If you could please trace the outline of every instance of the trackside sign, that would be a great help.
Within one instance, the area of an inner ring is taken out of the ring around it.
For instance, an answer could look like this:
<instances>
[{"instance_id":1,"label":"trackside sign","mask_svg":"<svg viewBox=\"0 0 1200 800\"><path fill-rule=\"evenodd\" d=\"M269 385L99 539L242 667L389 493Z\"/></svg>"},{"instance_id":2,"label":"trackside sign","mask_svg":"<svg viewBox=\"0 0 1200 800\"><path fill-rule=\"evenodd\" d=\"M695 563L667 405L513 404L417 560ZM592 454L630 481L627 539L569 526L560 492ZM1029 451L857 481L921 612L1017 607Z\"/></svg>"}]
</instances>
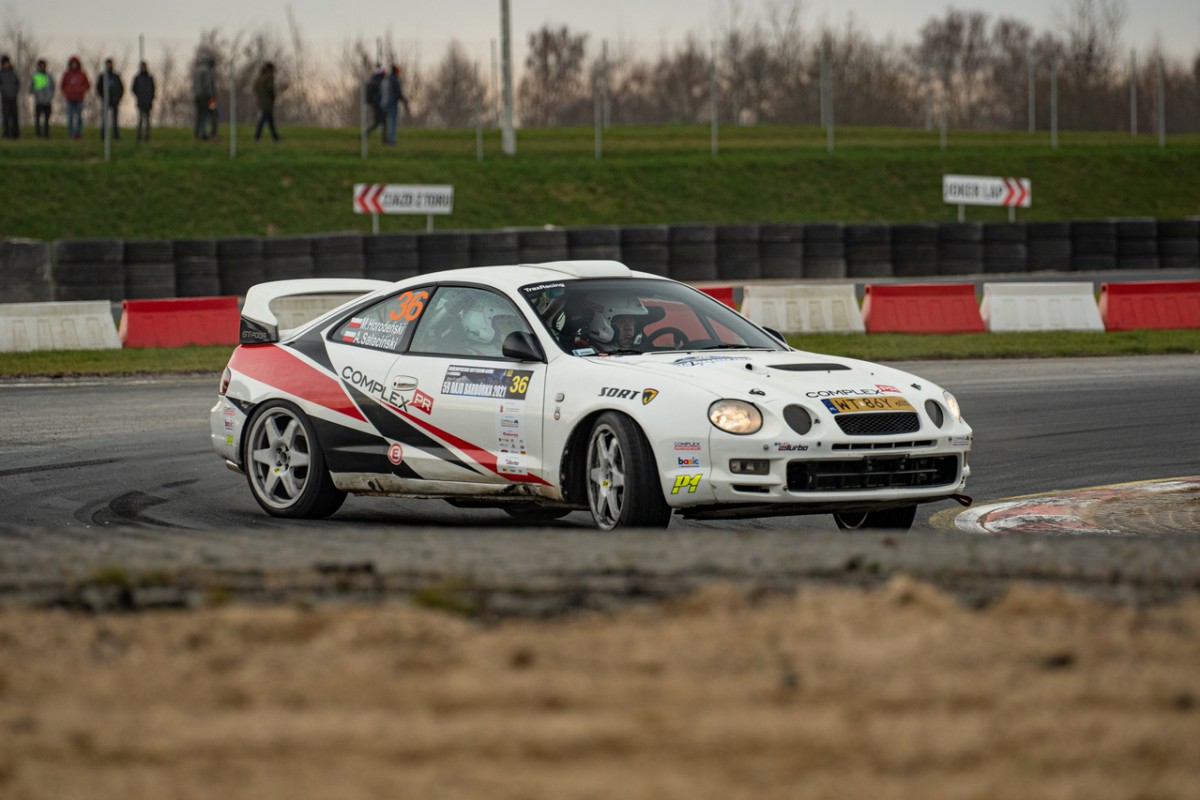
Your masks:
<instances>
[{"instance_id":1,"label":"trackside sign","mask_svg":"<svg viewBox=\"0 0 1200 800\"><path fill-rule=\"evenodd\" d=\"M354 185L353 204L355 213L372 214L408 214L431 215L438 214L447 215L453 213L454 187L450 185L359 184Z\"/></svg>"},{"instance_id":2,"label":"trackside sign","mask_svg":"<svg viewBox=\"0 0 1200 800\"><path fill-rule=\"evenodd\" d=\"M960 175L943 175L943 199L946 204L961 205L1002 206L1027 208L1031 206L1031 180L1026 178L995 177Z\"/></svg>"}]
</instances>

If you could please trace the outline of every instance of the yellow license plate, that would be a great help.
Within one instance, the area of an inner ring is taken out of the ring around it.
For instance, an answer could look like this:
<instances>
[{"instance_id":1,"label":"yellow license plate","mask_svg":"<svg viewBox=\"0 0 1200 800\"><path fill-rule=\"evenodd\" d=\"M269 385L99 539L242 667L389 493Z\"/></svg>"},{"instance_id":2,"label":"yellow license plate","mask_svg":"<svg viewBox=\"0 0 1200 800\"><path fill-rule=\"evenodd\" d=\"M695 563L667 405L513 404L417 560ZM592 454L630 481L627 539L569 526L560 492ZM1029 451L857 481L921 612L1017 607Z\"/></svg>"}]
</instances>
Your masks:
<instances>
[{"instance_id":1,"label":"yellow license plate","mask_svg":"<svg viewBox=\"0 0 1200 800\"><path fill-rule=\"evenodd\" d=\"M905 399L901 397L850 397L848 398L832 398L822 400L827 407L833 414L844 413L882 411L914 411L913 406Z\"/></svg>"}]
</instances>

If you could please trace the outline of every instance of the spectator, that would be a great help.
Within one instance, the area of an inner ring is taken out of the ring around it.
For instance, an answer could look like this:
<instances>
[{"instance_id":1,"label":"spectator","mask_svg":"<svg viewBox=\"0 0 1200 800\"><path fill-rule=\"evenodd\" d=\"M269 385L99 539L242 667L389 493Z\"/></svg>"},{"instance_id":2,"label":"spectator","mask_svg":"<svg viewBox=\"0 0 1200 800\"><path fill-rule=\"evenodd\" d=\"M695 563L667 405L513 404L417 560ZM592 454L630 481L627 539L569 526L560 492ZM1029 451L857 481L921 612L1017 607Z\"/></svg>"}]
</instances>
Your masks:
<instances>
[{"instance_id":1,"label":"spectator","mask_svg":"<svg viewBox=\"0 0 1200 800\"><path fill-rule=\"evenodd\" d=\"M80 139L83 123L83 105L91 86L88 76L82 69L79 57L72 54L68 62L68 68L60 81L60 88L67 103L67 131L70 138L76 140Z\"/></svg>"},{"instance_id":2,"label":"spectator","mask_svg":"<svg viewBox=\"0 0 1200 800\"><path fill-rule=\"evenodd\" d=\"M211 55L202 55L197 63L193 77L193 92L195 107L195 118L194 135L197 140L209 140L209 135L210 118L216 109L216 96L214 70L215 60ZM216 125L212 124L214 137L216 132Z\"/></svg>"},{"instance_id":3,"label":"spectator","mask_svg":"<svg viewBox=\"0 0 1200 800\"><path fill-rule=\"evenodd\" d=\"M51 112L51 104L55 89L55 83L53 79L48 73L46 59L39 59L36 64L36 69L30 79L30 91L34 98L35 108L35 135L40 138L49 138L49 123Z\"/></svg>"},{"instance_id":4,"label":"spectator","mask_svg":"<svg viewBox=\"0 0 1200 800\"><path fill-rule=\"evenodd\" d=\"M401 102L404 106L406 114L410 113L408 102L403 92L400 69L399 65L394 65L385 85L384 97L387 114L387 133L386 144L395 145L398 123L398 107Z\"/></svg>"},{"instance_id":5,"label":"spectator","mask_svg":"<svg viewBox=\"0 0 1200 800\"><path fill-rule=\"evenodd\" d=\"M255 132L255 141L260 140L264 124L268 126L273 140L277 142L281 139L276 130L273 113L276 93L275 86L275 72L273 62L267 61L262 67L255 81L254 90L260 113Z\"/></svg>"},{"instance_id":6,"label":"spectator","mask_svg":"<svg viewBox=\"0 0 1200 800\"><path fill-rule=\"evenodd\" d=\"M9 56L5 54L0 57L0 113L3 125L3 139L19 139L18 103L19 87L19 80Z\"/></svg>"},{"instance_id":7,"label":"spectator","mask_svg":"<svg viewBox=\"0 0 1200 800\"><path fill-rule=\"evenodd\" d=\"M156 85L153 77L149 74L147 62L141 61L139 67L139 71L135 77L132 86L132 91L136 101L138 110L137 139L149 141L151 129L150 116L156 94Z\"/></svg>"},{"instance_id":8,"label":"spectator","mask_svg":"<svg viewBox=\"0 0 1200 800\"><path fill-rule=\"evenodd\" d=\"M113 58L106 58L104 66L104 70L98 79L96 86L96 93L107 106L107 113L102 108L100 130L101 138L105 136L107 119L111 117L113 139L119 139L118 111L120 102L124 93L124 85L120 75L113 68Z\"/></svg>"},{"instance_id":9,"label":"spectator","mask_svg":"<svg viewBox=\"0 0 1200 800\"><path fill-rule=\"evenodd\" d=\"M381 142L386 144L386 120L382 94L385 75L385 69L381 66L377 66L366 85L366 103L371 108L373 116L373 123L364 133L368 135L377 128L381 128Z\"/></svg>"}]
</instances>

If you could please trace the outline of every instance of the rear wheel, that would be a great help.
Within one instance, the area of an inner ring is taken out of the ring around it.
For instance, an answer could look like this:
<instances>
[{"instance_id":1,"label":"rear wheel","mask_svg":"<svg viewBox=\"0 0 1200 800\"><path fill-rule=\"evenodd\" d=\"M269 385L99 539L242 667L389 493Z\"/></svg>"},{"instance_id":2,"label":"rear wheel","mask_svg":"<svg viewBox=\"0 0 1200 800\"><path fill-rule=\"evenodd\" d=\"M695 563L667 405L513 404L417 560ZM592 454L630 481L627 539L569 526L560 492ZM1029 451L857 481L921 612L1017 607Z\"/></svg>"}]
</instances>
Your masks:
<instances>
[{"instance_id":1,"label":"rear wheel","mask_svg":"<svg viewBox=\"0 0 1200 800\"><path fill-rule=\"evenodd\" d=\"M604 531L620 527L667 527L672 511L662 496L661 485L653 454L645 437L634 422L621 414L606 412L597 419L589 436L586 458L586 478L589 507L596 525Z\"/></svg>"},{"instance_id":2,"label":"rear wheel","mask_svg":"<svg viewBox=\"0 0 1200 800\"><path fill-rule=\"evenodd\" d=\"M911 528L915 519L917 509L915 505L870 512L835 512L833 516L838 528L842 530L878 530L885 529L906 531Z\"/></svg>"},{"instance_id":3,"label":"rear wheel","mask_svg":"<svg viewBox=\"0 0 1200 800\"><path fill-rule=\"evenodd\" d=\"M338 510L346 498L346 493L337 489L330 478L314 427L305 414L292 404L282 401L272 401L259 406L248 422L244 464L251 491L259 505L273 517L319 519L329 516Z\"/></svg>"}]
</instances>

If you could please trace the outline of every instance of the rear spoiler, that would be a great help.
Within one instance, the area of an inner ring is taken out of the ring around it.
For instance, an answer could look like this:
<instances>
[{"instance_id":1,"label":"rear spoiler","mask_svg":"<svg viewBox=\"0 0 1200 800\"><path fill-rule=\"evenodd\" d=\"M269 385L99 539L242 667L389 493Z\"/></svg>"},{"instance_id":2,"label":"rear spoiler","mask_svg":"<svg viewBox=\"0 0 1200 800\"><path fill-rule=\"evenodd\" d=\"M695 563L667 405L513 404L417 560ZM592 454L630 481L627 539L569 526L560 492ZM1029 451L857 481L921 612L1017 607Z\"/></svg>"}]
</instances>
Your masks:
<instances>
[{"instance_id":1,"label":"rear spoiler","mask_svg":"<svg viewBox=\"0 0 1200 800\"><path fill-rule=\"evenodd\" d=\"M263 344L279 341L281 321L277 315L279 307L271 308L278 301L293 298L306 298L294 304L283 320L284 328L295 328L360 297L390 286L393 282L370 279L338 278L316 278L275 281L253 285L248 291L241 312L239 331L239 342L244 345Z\"/></svg>"}]
</instances>

